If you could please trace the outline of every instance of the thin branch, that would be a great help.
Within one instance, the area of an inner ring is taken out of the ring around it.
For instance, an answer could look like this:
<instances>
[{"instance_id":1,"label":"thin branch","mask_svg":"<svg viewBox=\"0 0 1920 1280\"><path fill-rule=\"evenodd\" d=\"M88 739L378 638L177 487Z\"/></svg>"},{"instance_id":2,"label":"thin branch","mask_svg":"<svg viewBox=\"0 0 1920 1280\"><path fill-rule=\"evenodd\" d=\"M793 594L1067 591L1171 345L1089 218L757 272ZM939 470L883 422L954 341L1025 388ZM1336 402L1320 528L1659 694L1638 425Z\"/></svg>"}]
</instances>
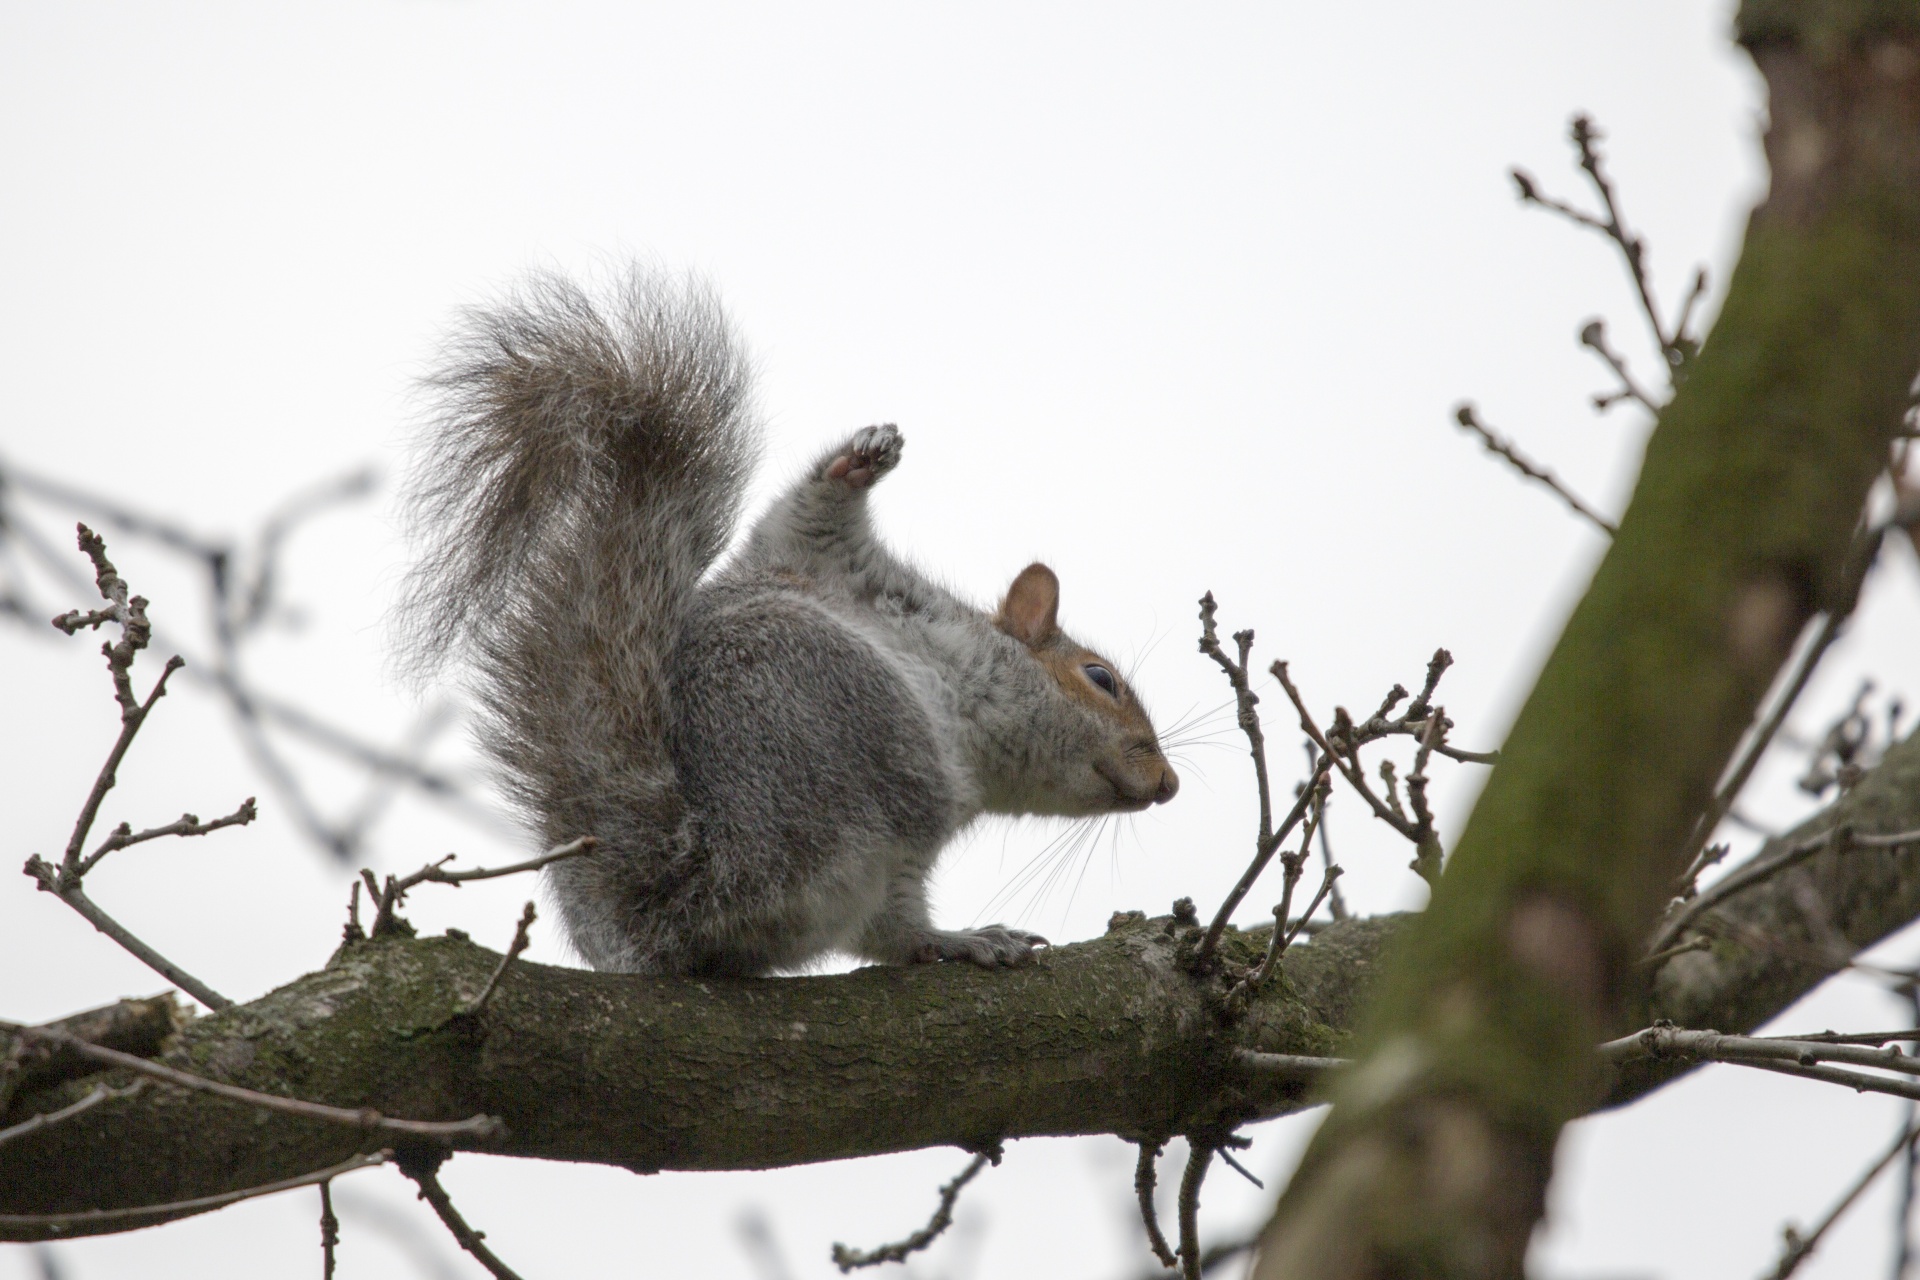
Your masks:
<instances>
[{"instance_id":1,"label":"thin branch","mask_svg":"<svg viewBox=\"0 0 1920 1280\"><path fill-rule=\"evenodd\" d=\"M403 891L423 882L440 883L454 885L541 870L552 863L583 855L597 847L597 840L591 836L584 836L558 846L534 858L497 868L478 868L462 871L446 871L443 865L455 855L429 865L401 880L398 885Z\"/></svg>"},{"instance_id":2,"label":"thin branch","mask_svg":"<svg viewBox=\"0 0 1920 1280\"><path fill-rule=\"evenodd\" d=\"M1604 1061L1621 1062L1641 1057L1737 1062L1753 1060L1784 1061L1809 1066L1825 1060L1881 1068L1920 1077L1920 1058L1909 1057L1893 1047L1877 1048L1836 1039L1741 1036L1658 1025L1601 1045L1597 1051Z\"/></svg>"},{"instance_id":3,"label":"thin branch","mask_svg":"<svg viewBox=\"0 0 1920 1280\"><path fill-rule=\"evenodd\" d=\"M1180 1237L1179 1256L1184 1280L1200 1280L1202 1273L1197 1219L1201 1186L1215 1150L1212 1146L1190 1137L1190 1154L1182 1179L1179 1197L1179 1227Z\"/></svg>"},{"instance_id":4,"label":"thin branch","mask_svg":"<svg viewBox=\"0 0 1920 1280\"><path fill-rule=\"evenodd\" d=\"M395 913L409 891L423 883L441 883L457 887L466 882L490 879L539 870L552 863L590 853L598 846L595 837L578 837L534 858L499 868L478 868L468 871L447 871L444 867L458 856L451 853L403 877L386 876L383 886L367 868L360 872L376 915L368 932L374 937L382 937L397 927Z\"/></svg>"},{"instance_id":5,"label":"thin branch","mask_svg":"<svg viewBox=\"0 0 1920 1280\"><path fill-rule=\"evenodd\" d=\"M123 823L116 827L107 840L81 861L77 869L83 875L110 853L155 839L171 836L182 837L202 836L225 827L250 824L257 816L256 798L250 796L232 814L204 823L194 814L186 813L176 822L134 833L129 824Z\"/></svg>"},{"instance_id":6,"label":"thin branch","mask_svg":"<svg viewBox=\"0 0 1920 1280\"><path fill-rule=\"evenodd\" d=\"M1671 332L1663 326L1647 273L1645 241L1626 227L1611 181L1603 170L1604 159L1598 144L1603 136L1586 114L1579 114L1571 122L1570 137L1576 147L1578 161L1603 204L1604 217L1596 217L1565 202L1541 193L1533 179L1520 169L1510 172L1523 202L1535 204L1605 236L1618 247L1627 266L1643 312L1656 344L1669 366L1677 372L1684 369L1699 344L1686 336L1686 328L1705 283L1705 271L1698 271L1689 295L1682 308L1680 318Z\"/></svg>"},{"instance_id":7,"label":"thin branch","mask_svg":"<svg viewBox=\"0 0 1920 1280\"><path fill-rule=\"evenodd\" d=\"M1920 829L1886 834L1858 834L1849 824L1841 823L1824 832L1793 844L1772 857L1743 864L1680 905L1664 922L1649 944L1648 953L1657 953L1673 945L1684 931L1708 911L1727 899L1825 850L1843 851L1852 848L1893 849L1920 842Z\"/></svg>"},{"instance_id":8,"label":"thin branch","mask_svg":"<svg viewBox=\"0 0 1920 1280\"><path fill-rule=\"evenodd\" d=\"M1239 659L1228 658L1218 640L1215 618L1217 606L1211 591L1200 600L1201 635L1199 650L1214 660L1227 676L1235 694L1239 726L1247 737L1255 771L1259 798L1259 826L1255 854L1246 871L1220 907L1193 955L1196 968L1209 964L1228 921L1294 827L1303 820L1326 773L1328 761L1320 761L1277 831L1273 826L1271 796L1263 736L1256 707L1259 700L1250 687L1248 662L1255 633L1248 629L1234 634ZM1289 863L1289 874L1294 880L1299 876L1298 864Z\"/></svg>"},{"instance_id":9,"label":"thin branch","mask_svg":"<svg viewBox=\"0 0 1920 1280\"><path fill-rule=\"evenodd\" d=\"M215 1195L162 1204L118 1209L88 1210L64 1213L0 1215L0 1230L26 1230L37 1229L57 1231L79 1228L84 1232L108 1224L123 1223L147 1217L174 1218L227 1206L244 1200L325 1182L360 1169L382 1164L393 1156L391 1149L359 1155L332 1166L293 1178Z\"/></svg>"},{"instance_id":10,"label":"thin branch","mask_svg":"<svg viewBox=\"0 0 1920 1280\"><path fill-rule=\"evenodd\" d=\"M122 705L122 728L80 810L61 863L62 876L72 877L82 873L80 866L82 851L102 803L117 781L117 771L138 732L160 697L164 696L169 677L185 663L176 656L168 660L146 699L142 702L133 701L124 668L115 671L117 699L121 696L120 683L126 679L128 691ZM118 646L102 646L112 662L111 651Z\"/></svg>"},{"instance_id":11,"label":"thin branch","mask_svg":"<svg viewBox=\"0 0 1920 1280\"><path fill-rule=\"evenodd\" d=\"M1156 1160L1162 1149L1162 1144L1143 1141L1139 1144L1139 1154L1135 1177L1135 1191L1149 1246L1157 1260L1168 1270L1179 1265L1179 1258L1167 1241L1159 1225L1155 1204L1156 1176Z\"/></svg>"},{"instance_id":12,"label":"thin branch","mask_svg":"<svg viewBox=\"0 0 1920 1280\"><path fill-rule=\"evenodd\" d=\"M1332 890L1344 870L1336 865L1327 867L1317 893L1301 916L1289 923L1289 913L1295 887L1300 877L1300 869L1314 835L1310 822L1303 832L1301 852L1282 859L1287 870L1282 900L1274 909L1275 923L1268 948L1261 962L1240 981L1229 995L1230 999L1244 991L1250 994L1266 982L1283 954L1305 928L1313 915Z\"/></svg>"},{"instance_id":13,"label":"thin branch","mask_svg":"<svg viewBox=\"0 0 1920 1280\"><path fill-rule=\"evenodd\" d=\"M482 1012L515 959L525 951L529 944L529 930L536 917L535 904L530 900L525 906L510 946L493 971L479 995L462 1012L463 1016L476 1017Z\"/></svg>"},{"instance_id":14,"label":"thin branch","mask_svg":"<svg viewBox=\"0 0 1920 1280\"><path fill-rule=\"evenodd\" d=\"M1784 1232L1784 1247L1782 1255L1767 1280L1787 1280L1813 1251L1823 1236L1852 1205L1874 1180L1903 1152L1911 1151L1920 1135L1920 1128L1909 1128L1902 1133L1885 1153L1861 1175L1821 1222L1810 1232L1803 1236L1790 1226Z\"/></svg>"},{"instance_id":15,"label":"thin branch","mask_svg":"<svg viewBox=\"0 0 1920 1280\"><path fill-rule=\"evenodd\" d=\"M122 1088L96 1087L80 1100L54 1111L36 1115L18 1124L0 1130L0 1146L19 1139L83 1113L108 1100L130 1096L143 1086L144 1082L137 1081L132 1085Z\"/></svg>"},{"instance_id":16,"label":"thin branch","mask_svg":"<svg viewBox=\"0 0 1920 1280\"><path fill-rule=\"evenodd\" d=\"M1326 822L1326 809L1330 801L1330 795L1324 795L1316 800L1312 817L1314 828L1319 838L1320 854L1324 872L1329 872L1336 866ZM1333 919L1337 922L1350 918L1350 912L1337 883L1331 887L1328 906ZM1305 746L1310 768L1315 756L1314 747L1308 742Z\"/></svg>"},{"instance_id":17,"label":"thin branch","mask_svg":"<svg viewBox=\"0 0 1920 1280\"><path fill-rule=\"evenodd\" d=\"M1270 1053L1239 1049L1232 1053L1232 1060L1237 1066L1255 1073L1295 1078L1315 1078L1323 1074L1349 1065L1349 1059Z\"/></svg>"},{"instance_id":18,"label":"thin branch","mask_svg":"<svg viewBox=\"0 0 1920 1280\"><path fill-rule=\"evenodd\" d=\"M320 1222L321 1244L323 1252L323 1280L333 1280L336 1267L335 1251L339 1238L339 1222L333 1211L330 1190L330 1180L318 1183L321 1203Z\"/></svg>"},{"instance_id":19,"label":"thin branch","mask_svg":"<svg viewBox=\"0 0 1920 1280\"><path fill-rule=\"evenodd\" d=\"M1351 787L1366 800L1377 815L1416 846L1417 855L1412 868L1431 884L1436 884L1441 870L1442 853L1430 829L1424 832L1404 815L1382 801L1367 783L1358 761L1358 749L1363 737L1343 723L1346 713L1338 708L1335 730L1340 736L1340 747L1336 748L1331 734L1322 733L1291 679L1285 662L1275 662L1270 669L1293 703L1299 715L1301 727L1339 769ZM1430 714L1427 722L1437 721L1444 727L1444 716Z\"/></svg>"},{"instance_id":20,"label":"thin branch","mask_svg":"<svg viewBox=\"0 0 1920 1280\"><path fill-rule=\"evenodd\" d=\"M106 913L86 895L77 882L64 890L57 888L59 870L36 855L29 858L24 869L27 874L34 876L42 890L53 893L101 932L173 984L216 1012L233 1006L233 1002L158 953Z\"/></svg>"},{"instance_id":21,"label":"thin branch","mask_svg":"<svg viewBox=\"0 0 1920 1280\"><path fill-rule=\"evenodd\" d=\"M498 1280L522 1280L519 1276L484 1244L484 1233L471 1227L458 1212L436 1175L437 1163L423 1163L408 1157L403 1157L401 1170L419 1186L419 1198L426 1200L463 1249L472 1255Z\"/></svg>"},{"instance_id":22,"label":"thin branch","mask_svg":"<svg viewBox=\"0 0 1920 1280\"><path fill-rule=\"evenodd\" d=\"M1273 847L1258 854L1220 907L1195 953L1197 963L1212 955L1232 913L1244 899L1261 873L1271 860L1274 850L1303 818L1311 802L1311 796L1325 775L1328 761L1323 759L1320 766L1274 836Z\"/></svg>"},{"instance_id":23,"label":"thin branch","mask_svg":"<svg viewBox=\"0 0 1920 1280\"><path fill-rule=\"evenodd\" d=\"M1478 436L1487 450L1503 459L1521 475L1551 490L1572 510L1611 537L1617 534L1617 526L1567 488L1552 472L1528 459L1518 452L1514 445L1482 422L1473 404L1464 402L1455 409L1455 418L1459 425Z\"/></svg>"},{"instance_id":24,"label":"thin branch","mask_svg":"<svg viewBox=\"0 0 1920 1280\"><path fill-rule=\"evenodd\" d=\"M1851 541L1835 601L1824 614L1810 639L1800 648L1765 716L1750 730L1736 758L1725 773L1708 808L1696 822L1683 854L1689 866L1680 883L1689 887L1705 865L1699 860L1716 829L1729 812L1829 647L1835 642L1857 603L1867 575L1887 534L1901 525L1906 513L1897 510L1889 520L1857 529Z\"/></svg>"},{"instance_id":25,"label":"thin branch","mask_svg":"<svg viewBox=\"0 0 1920 1280\"><path fill-rule=\"evenodd\" d=\"M1652 413L1658 414L1663 406L1633 378L1625 358L1611 348L1607 341L1604 321L1595 319L1588 322L1580 331L1579 340L1583 346L1595 352L1620 380L1621 388L1618 392L1594 396L1595 407L1603 410L1623 399L1635 400Z\"/></svg>"},{"instance_id":26,"label":"thin branch","mask_svg":"<svg viewBox=\"0 0 1920 1280\"><path fill-rule=\"evenodd\" d=\"M53 620L53 625L67 634L113 622L121 628L120 640L102 645L121 716L121 729L82 806L58 866L34 854L26 861L24 872L136 957L216 1011L233 1003L159 954L95 905L82 890L83 877L110 851L163 834L201 834L219 827L250 822L255 814L251 799L234 815L203 827L190 814L170 827L136 835L123 823L89 856L82 853L101 806L117 780L117 772L142 725L165 692L170 676L184 664L177 655L168 660L144 701L135 696L130 673L137 654L147 646L152 635L144 598L130 593L129 585L107 557L105 541L84 524L77 525L78 546L94 565L96 587L109 606L83 614L76 609Z\"/></svg>"},{"instance_id":27,"label":"thin branch","mask_svg":"<svg viewBox=\"0 0 1920 1280\"><path fill-rule=\"evenodd\" d=\"M263 1109L348 1126L356 1129L447 1141L462 1139L486 1140L504 1133L504 1124L495 1117L480 1114L461 1121L420 1121L389 1118L370 1108L345 1108L267 1094L201 1077L143 1058L99 1046L52 1027L0 1022L0 1029L26 1038L50 1041L107 1066L124 1068L169 1084L222 1097Z\"/></svg>"},{"instance_id":28,"label":"thin branch","mask_svg":"<svg viewBox=\"0 0 1920 1280\"><path fill-rule=\"evenodd\" d=\"M925 1249L952 1224L953 1209L960 1191L991 1161L997 1163L997 1150L978 1153L960 1174L940 1189L938 1206L926 1226L900 1241L884 1245L870 1251L856 1250L838 1242L833 1246L831 1258L842 1274L887 1262L903 1262L914 1253Z\"/></svg>"},{"instance_id":29,"label":"thin branch","mask_svg":"<svg viewBox=\"0 0 1920 1280\"><path fill-rule=\"evenodd\" d=\"M1312 917L1319 907L1336 888L1336 882L1344 872L1340 866L1334 864L1325 870L1320 888L1302 915L1287 928L1286 937L1280 949L1283 953L1307 926Z\"/></svg>"},{"instance_id":30,"label":"thin branch","mask_svg":"<svg viewBox=\"0 0 1920 1280\"><path fill-rule=\"evenodd\" d=\"M1264 1182L1233 1157L1230 1151L1224 1146L1217 1149L1216 1153L1221 1160L1255 1187L1264 1191Z\"/></svg>"},{"instance_id":31,"label":"thin branch","mask_svg":"<svg viewBox=\"0 0 1920 1280\"><path fill-rule=\"evenodd\" d=\"M1811 639L1800 650L1774 702L1743 743L1738 756L1716 791L1706 811L1698 818L1684 852L1689 864L1682 878L1682 886L1691 885L1710 862L1702 860L1711 837L1730 810L1827 651L1838 637L1848 615L1838 610L1825 614Z\"/></svg>"}]
</instances>

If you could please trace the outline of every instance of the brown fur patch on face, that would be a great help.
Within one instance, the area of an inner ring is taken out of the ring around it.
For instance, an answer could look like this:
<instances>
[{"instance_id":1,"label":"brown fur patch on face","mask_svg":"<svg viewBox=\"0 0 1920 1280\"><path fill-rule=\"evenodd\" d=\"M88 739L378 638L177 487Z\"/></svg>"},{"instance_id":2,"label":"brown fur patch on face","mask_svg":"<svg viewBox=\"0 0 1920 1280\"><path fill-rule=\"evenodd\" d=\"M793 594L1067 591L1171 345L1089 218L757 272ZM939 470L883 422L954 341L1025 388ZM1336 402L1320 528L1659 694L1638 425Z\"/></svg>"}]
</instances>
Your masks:
<instances>
[{"instance_id":1,"label":"brown fur patch on face","mask_svg":"<svg viewBox=\"0 0 1920 1280\"><path fill-rule=\"evenodd\" d=\"M1099 713L1126 723L1137 723L1147 734L1152 735L1152 727L1132 691L1111 661L1092 651L1074 644L1061 636L1054 643L1030 651L1067 695ZM1088 663L1098 663L1112 673L1119 694L1117 698L1094 684L1083 669Z\"/></svg>"}]
</instances>

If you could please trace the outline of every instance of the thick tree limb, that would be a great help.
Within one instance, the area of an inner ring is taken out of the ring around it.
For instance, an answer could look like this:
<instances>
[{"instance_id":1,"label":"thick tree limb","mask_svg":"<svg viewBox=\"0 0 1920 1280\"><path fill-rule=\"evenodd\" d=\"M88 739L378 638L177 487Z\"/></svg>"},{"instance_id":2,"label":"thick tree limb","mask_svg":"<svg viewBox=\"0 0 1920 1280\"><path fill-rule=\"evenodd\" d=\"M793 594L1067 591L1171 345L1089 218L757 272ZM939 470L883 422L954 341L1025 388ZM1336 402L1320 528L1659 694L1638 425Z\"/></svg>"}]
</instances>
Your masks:
<instances>
[{"instance_id":1,"label":"thick tree limb","mask_svg":"<svg viewBox=\"0 0 1920 1280\"><path fill-rule=\"evenodd\" d=\"M1517 1277L1542 1204L1560 1127L1599 1098L1605 1084L1591 1045L1628 1029L1639 955L1681 867L1690 828L1803 624L1842 594L1846 545L1901 420L1920 353L1920 4L1837 0L1822 5L1757 5L1742 32L1770 85L1772 193L1755 215L1717 327L1652 437L1636 493L1607 556L1541 675L1431 902L1386 964L1358 1064L1335 1080L1333 1116L1319 1132L1264 1237L1257 1276L1296 1279L1403 1276Z\"/></svg>"},{"instance_id":2,"label":"thick tree limb","mask_svg":"<svg viewBox=\"0 0 1920 1280\"><path fill-rule=\"evenodd\" d=\"M169 998L127 1002L53 1024L97 1043L200 1070L240 1084L404 1115L504 1113L512 1132L487 1150L646 1167L745 1167L958 1142L997 1122L1006 1133L1115 1131L1155 1142L1182 1130L1182 1112L1210 1117L1245 1102L1265 1115L1298 1106L1300 1093L1243 1094L1245 1070L1195 1071L1219 1031L1190 978L1166 969L1164 922L1131 921L1099 942L1060 948L1029 975L955 967L742 983L679 983L594 975L527 964L490 1004L480 1041L457 1013L499 963L494 952L448 939L355 944L323 970L250 1004L184 1024ZM338 1132L163 1088L94 1104L84 1113L11 1144L0 1166L0 1213L113 1209L178 1201L294 1178L341 1158ZM1752 1032L1846 962L1812 934L1803 896L1780 876L1741 892L1714 913L1750 930L1662 965L1642 1021L1658 1018ZM1253 1009L1255 1025L1219 1046L1237 1063L1240 1049L1296 1054L1303 1067L1280 1082L1304 1091L1321 1077L1311 1062L1343 1051L1378 952L1397 920L1349 921L1289 949ZM1920 849L1818 855L1803 866L1834 926L1862 947L1920 916ZM1896 746L1845 798L1780 840L1790 843L1842 820L1867 831L1920 826L1920 734ZM18 1123L80 1100L114 1077L70 1051L42 1045L13 1070L18 1106L0 1109L0 1123ZM1608 1101L1623 1102L1692 1067L1690 1063L1642 1061L1621 1066ZM100 1232L147 1225L180 1212L79 1223ZM1244 963L1266 942L1259 932L1225 935ZM1088 1079L1126 1081L1131 1094L1111 1104ZM1155 1063L1173 1063L1162 1099L1151 1100ZM872 1104L883 1110L844 1136L845 1117ZM769 1128L796 1135L790 1143L765 1141Z\"/></svg>"},{"instance_id":3,"label":"thick tree limb","mask_svg":"<svg viewBox=\"0 0 1920 1280\"><path fill-rule=\"evenodd\" d=\"M714 982L598 974L517 962L512 980L497 987L483 1019L460 1017L500 958L461 938L373 940L344 946L327 967L254 1002L188 1023L162 1061L253 1090L424 1119L457 1119L480 1111L504 1119L507 1135L475 1146L503 1154L615 1164L634 1169L755 1169L948 1144L978 1150L1001 1138L1109 1132L1153 1142L1305 1106L1307 1082L1251 1077L1231 1065L1234 1048L1319 1055L1338 1052L1389 921L1347 921L1288 951L1271 981L1230 1032L1219 1014L1228 980L1195 981L1179 963L1199 928L1125 917L1104 939L1048 950L1032 968L992 973L958 965L866 969L849 975ZM391 1140L157 1084L134 1098L110 1100L12 1145L0 1167L0 1216L187 1202L324 1168ZM25 1092L1 1120L15 1121L74 1102L109 1073ZM1258 960L1266 934L1227 932L1221 953L1239 967ZM50 1238L54 1233L0 1220L0 1239Z\"/></svg>"}]
</instances>

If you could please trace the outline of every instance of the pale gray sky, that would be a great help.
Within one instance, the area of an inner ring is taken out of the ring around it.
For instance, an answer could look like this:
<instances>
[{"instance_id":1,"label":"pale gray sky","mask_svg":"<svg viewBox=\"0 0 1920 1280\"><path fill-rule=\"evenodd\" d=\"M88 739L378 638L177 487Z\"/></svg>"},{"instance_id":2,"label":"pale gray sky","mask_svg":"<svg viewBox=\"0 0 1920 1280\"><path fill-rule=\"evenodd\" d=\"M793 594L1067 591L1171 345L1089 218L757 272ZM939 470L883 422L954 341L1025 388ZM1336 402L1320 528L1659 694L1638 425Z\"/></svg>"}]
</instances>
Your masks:
<instances>
[{"instance_id":1,"label":"pale gray sky","mask_svg":"<svg viewBox=\"0 0 1920 1280\"><path fill-rule=\"evenodd\" d=\"M762 494L828 439L878 419L901 424L909 450L877 501L892 541L982 600L1036 556L1060 571L1067 624L1126 659L1163 722L1221 706L1224 684L1193 648L1195 598L1214 589L1228 627L1256 626L1262 657L1285 657L1316 706L1371 704L1443 643L1459 660L1442 689L1463 745L1494 745L1599 553L1599 537L1484 458L1449 416L1463 397L1608 511L1624 503L1646 428L1630 411L1596 419L1584 397L1609 383L1573 335L1599 313L1652 374L1620 266L1601 243L1516 205L1505 169L1521 163L1556 191L1580 197L1563 138L1570 113L1592 111L1670 307L1698 261L1721 283L1758 190L1759 80L1726 40L1731 4L1673 0L1581 4L860 5L452 3L0 5L0 452L219 532L245 529L293 487L370 459L394 476L420 405L411 388L450 315L536 265L604 275L636 254L708 276L758 356L771 448ZM1748 1277L1771 1265L1783 1220L1815 1218L1894 1125L1891 1103L1724 1069L1572 1130L1540 1261L1552 1276ZM527 1274L754 1274L733 1233L743 1206L763 1206L797 1276L829 1275L829 1242L875 1243L918 1225L963 1155L944 1151L759 1175L633 1175L461 1156L446 1180L498 1250ZM304 850L272 807L252 830L121 855L98 875L97 896L218 988L245 998L319 964L336 938L348 876ZM1214 717L1216 745L1191 748L1184 792L995 909L1060 941L1097 933L1112 909L1219 900L1251 843L1251 782L1228 718ZM929 1255L921 1274L1020 1274L1130 1276L1147 1261L1127 1217L1130 1156L1118 1142L1024 1142L966 1194L960 1236ZM396 732L411 703L386 672L380 616L405 557L383 504L311 527L289 550L287 589L312 615L262 656L263 678L372 733ZM0 628L11 732L0 745L14 858L58 845L113 729L97 658ZM152 1231L62 1247L68 1277L296 1274L318 1265L312 1197L303 1193ZM20 878L0 888L0 1013L48 1017L161 984ZM221 812L260 786L209 698L185 688L155 716L107 820ZM1809 726L1845 701L1860 670L1912 689L1920 581L1908 556L1883 571L1861 623L1806 705ZM980 915L1057 832L1037 824L985 830L946 861L938 910L958 924ZM1346 800L1332 818L1350 898L1369 911L1418 903L1405 852ZM481 859L504 846L415 806L380 829L382 865L401 870L451 848ZM526 885L417 898L416 919L504 944ZM419 1275L376 1211L344 1202L343 1276ZM1863 1205L1803 1276L1875 1274L1887 1247L1885 1198ZM192 634L199 597L158 555L129 543L115 555L164 623ZM1855 983L1789 1016L1796 1027L1885 1022L1890 1002ZM1217 1237L1261 1218L1269 1198L1216 1169L1203 1219ZM1256 1127L1253 1166L1282 1177L1312 1119ZM352 1194L427 1221L396 1176L370 1173ZM1435 783L1452 831L1479 784L1464 768ZM1752 807L1785 818L1798 803L1775 768ZM1276 762L1290 779L1296 755L1271 698ZM33 1274L27 1253L0 1249L0 1279ZM534 956L565 959L543 929Z\"/></svg>"}]
</instances>

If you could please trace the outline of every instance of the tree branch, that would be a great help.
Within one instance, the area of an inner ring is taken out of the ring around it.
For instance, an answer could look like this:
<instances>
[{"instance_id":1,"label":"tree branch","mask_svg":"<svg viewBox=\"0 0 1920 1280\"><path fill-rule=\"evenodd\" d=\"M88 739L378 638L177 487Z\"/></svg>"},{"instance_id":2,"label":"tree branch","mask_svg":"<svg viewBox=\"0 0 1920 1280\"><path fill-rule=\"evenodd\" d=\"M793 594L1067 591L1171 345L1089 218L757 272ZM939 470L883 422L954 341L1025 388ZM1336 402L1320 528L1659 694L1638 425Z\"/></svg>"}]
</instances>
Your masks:
<instances>
[{"instance_id":1,"label":"tree branch","mask_svg":"<svg viewBox=\"0 0 1920 1280\"><path fill-rule=\"evenodd\" d=\"M1768 140L1774 186L1754 218L1719 321L1652 435L1631 507L1517 721L1427 910L1392 954L1354 1067L1334 1076L1333 1105L1264 1236L1256 1275L1301 1280L1408 1274L1517 1276L1541 1211L1560 1127L1599 1100L1605 1081L1591 1046L1624 1028L1639 985L1635 964L1681 870L1689 831L1807 619L1843 595L1850 536L1902 422L1920 349L1920 5L1755 3L1773 25L1742 30L1773 92Z\"/></svg>"}]
</instances>

